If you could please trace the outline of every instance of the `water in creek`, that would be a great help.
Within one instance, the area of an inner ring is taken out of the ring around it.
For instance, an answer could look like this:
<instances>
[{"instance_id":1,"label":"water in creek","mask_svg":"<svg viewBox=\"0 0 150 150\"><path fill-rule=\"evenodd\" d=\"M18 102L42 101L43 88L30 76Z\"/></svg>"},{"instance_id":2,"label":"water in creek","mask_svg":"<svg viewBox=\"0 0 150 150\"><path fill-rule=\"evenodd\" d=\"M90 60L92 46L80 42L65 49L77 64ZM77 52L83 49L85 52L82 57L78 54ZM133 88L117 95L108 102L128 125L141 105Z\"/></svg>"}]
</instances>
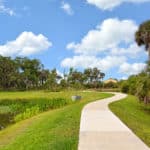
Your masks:
<instances>
[{"instance_id":1,"label":"water in creek","mask_svg":"<svg viewBox=\"0 0 150 150\"><path fill-rule=\"evenodd\" d=\"M10 113L5 113L7 114L0 114L0 130L4 129L5 128L9 125L14 123L13 116L14 118L14 115Z\"/></svg>"}]
</instances>

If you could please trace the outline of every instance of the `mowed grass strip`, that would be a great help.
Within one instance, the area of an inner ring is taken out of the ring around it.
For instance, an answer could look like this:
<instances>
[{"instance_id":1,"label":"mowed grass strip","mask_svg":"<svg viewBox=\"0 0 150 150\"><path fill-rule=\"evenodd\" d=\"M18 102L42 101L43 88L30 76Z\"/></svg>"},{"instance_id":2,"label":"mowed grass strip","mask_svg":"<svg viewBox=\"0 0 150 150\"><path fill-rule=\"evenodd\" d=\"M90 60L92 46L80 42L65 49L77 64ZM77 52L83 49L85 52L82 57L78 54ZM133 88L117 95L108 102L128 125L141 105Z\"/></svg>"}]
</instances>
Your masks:
<instances>
[{"instance_id":1,"label":"mowed grass strip","mask_svg":"<svg viewBox=\"0 0 150 150\"><path fill-rule=\"evenodd\" d=\"M147 106L142 103L139 103L138 99L134 96L129 96L123 100L111 103L110 105L109 103L109 108L132 130L136 135L140 138L150 147L150 106L147 105Z\"/></svg>"},{"instance_id":2,"label":"mowed grass strip","mask_svg":"<svg viewBox=\"0 0 150 150\"><path fill-rule=\"evenodd\" d=\"M110 94L95 92L70 92L66 93L65 91L64 95L68 95L69 97L73 94L77 94L82 96L82 100L81 101L62 108L46 112L15 124L4 130L0 132L0 149L3 150L16 150L14 149L21 150L77 150L78 140L79 134L80 118L82 109L84 105L92 101L105 98L108 97L112 96L114 95Z\"/></svg>"}]
</instances>

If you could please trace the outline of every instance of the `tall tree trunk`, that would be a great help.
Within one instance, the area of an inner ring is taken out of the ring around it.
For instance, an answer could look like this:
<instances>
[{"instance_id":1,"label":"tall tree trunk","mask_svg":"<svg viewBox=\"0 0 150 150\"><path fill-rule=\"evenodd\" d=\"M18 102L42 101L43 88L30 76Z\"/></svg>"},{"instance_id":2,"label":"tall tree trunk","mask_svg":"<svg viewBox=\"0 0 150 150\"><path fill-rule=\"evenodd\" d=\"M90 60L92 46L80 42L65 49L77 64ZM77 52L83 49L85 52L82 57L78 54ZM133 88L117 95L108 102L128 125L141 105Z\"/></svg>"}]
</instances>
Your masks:
<instances>
[{"instance_id":1,"label":"tall tree trunk","mask_svg":"<svg viewBox=\"0 0 150 150\"><path fill-rule=\"evenodd\" d=\"M150 63L150 44L149 42L148 53L148 58L149 56L148 60Z\"/></svg>"},{"instance_id":2,"label":"tall tree trunk","mask_svg":"<svg viewBox=\"0 0 150 150\"><path fill-rule=\"evenodd\" d=\"M146 95L144 98L144 103L147 104L148 104L148 97Z\"/></svg>"}]
</instances>

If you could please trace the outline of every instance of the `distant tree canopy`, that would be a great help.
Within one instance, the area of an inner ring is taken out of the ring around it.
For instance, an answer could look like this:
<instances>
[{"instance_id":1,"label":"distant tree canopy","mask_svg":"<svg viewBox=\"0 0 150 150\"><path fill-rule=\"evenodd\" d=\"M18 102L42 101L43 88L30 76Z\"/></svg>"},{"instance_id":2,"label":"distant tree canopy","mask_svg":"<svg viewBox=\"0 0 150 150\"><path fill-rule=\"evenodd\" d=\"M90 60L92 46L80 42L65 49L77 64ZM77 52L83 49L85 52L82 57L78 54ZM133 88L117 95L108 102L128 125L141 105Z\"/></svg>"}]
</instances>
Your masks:
<instances>
[{"instance_id":1,"label":"distant tree canopy","mask_svg":"<svg viewBox=\"0 0 150 150\"><path fill-rule=\"evenodd\" d=\"M68 84L72 86L72 87L74 86L93 88L97 88L101 87L102 83L101 85L101 81L104 77L106 75L97 68L88 68L83 71L83 73L73 69L74 68L70 68L70 70L67 78Z\"/></svg>"},{"instance_id":2,"label":"distant tree canopy","mask_svg":"<svg viewBox=\"0 0 150 150\"><path fill-rule=\"evenodd\" d=\"M62 88L98 88L102 85L101 81L104 77L106 75L97 68L88 68L86 69L82 72L77 70L71 67L68 74L64 74L64 76L61 76L58 74L56 69L50 70L44 68L44 66L39 60L35 59L30 59L26 57L22 58L21 57L17 57L13 59L10 57L6 57L0 56L0 89L3 90L19 90L40 89L47 89L53 91L57 91L61 89Z\"/></svg>"}]
</instances>

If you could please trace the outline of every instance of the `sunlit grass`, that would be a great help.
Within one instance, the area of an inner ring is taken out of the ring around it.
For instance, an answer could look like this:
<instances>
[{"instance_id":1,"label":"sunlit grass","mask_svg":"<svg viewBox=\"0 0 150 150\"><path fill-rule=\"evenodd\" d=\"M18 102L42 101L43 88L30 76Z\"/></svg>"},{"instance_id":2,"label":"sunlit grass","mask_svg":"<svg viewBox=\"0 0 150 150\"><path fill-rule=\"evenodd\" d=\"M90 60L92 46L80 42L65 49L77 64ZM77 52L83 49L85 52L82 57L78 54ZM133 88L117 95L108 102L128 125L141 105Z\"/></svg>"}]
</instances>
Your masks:
<instances>
[{"instance_id":1,"label":"sunlit grass","mask_svg":"<svg viewBox=\"0 0 150 150\"><path fill-rule=\"evenodd\" d=\"M48 95L47 96L45 92L40 92L40 94L46 97L51 97L55 95L58 97L62 96L69 98L73 95L77 94L82 96L82 100L73 104L54 110L43 113L33 117L27 120L25 120L15 124L0 132L0 149L3 150L16 150L14 149L21 150L77 150L78 141L79 133L80 117L83 106L88 103L95 100L102 99L113 95L111 94L107 94L96 92L71 92L67 91L69 92L53 93L47 93ZM21 92L18 96L15 92L14 96L16 97L25 96ZM37 94L36 97L39 93L37 92L33 93L35 97L35 93ZM30 94L33 92L28 92L25 94L30 93ZM5 94L3 98L6 98Z\"/></svg>"},{"instance_id":2,"label":"sunlit grass","mask_svg":"<svg viewBox=\"0 0 150 150\"><path fill-rule=\"evenodd\" d=\"M130 128L131 128L134 133L138 136L149 146L150 146L150 106L147 106L141 103L139 103L139 100L134 96L129 96L123 100L111 103L109 106L112 111Z\"/></svg>"}]
</instances>

